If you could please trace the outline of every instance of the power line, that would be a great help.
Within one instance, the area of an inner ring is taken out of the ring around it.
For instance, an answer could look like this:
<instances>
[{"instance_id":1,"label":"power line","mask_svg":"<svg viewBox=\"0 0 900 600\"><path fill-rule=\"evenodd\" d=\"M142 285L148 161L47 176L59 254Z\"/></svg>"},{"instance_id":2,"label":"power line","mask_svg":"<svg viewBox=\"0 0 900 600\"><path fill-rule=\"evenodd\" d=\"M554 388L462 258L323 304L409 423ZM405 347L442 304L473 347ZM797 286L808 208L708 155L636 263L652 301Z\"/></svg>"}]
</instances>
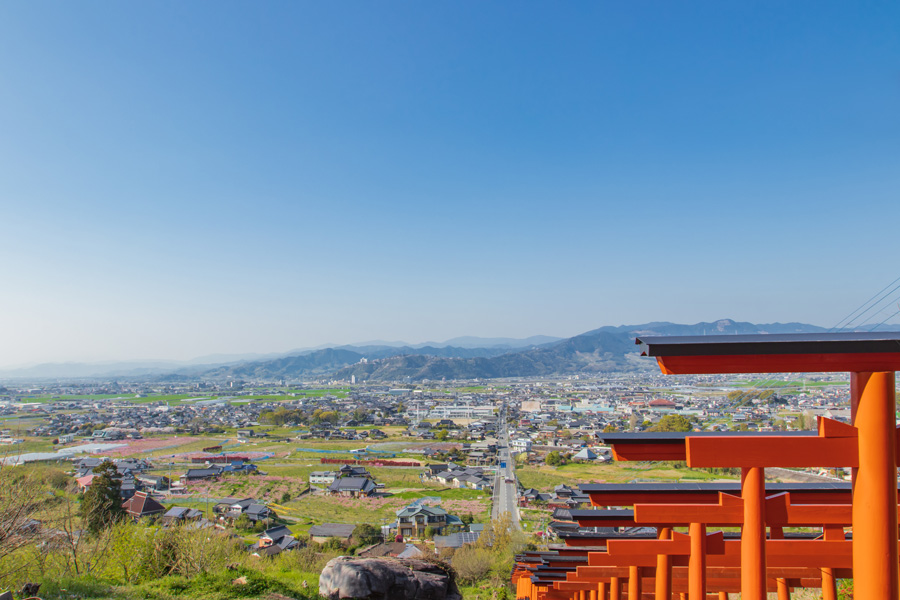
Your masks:
<instances>
[{"instance_id":1,"label":"power line","mask_svg":"<svg viewBox=\"0 0 900 600\"><path fill-rule=\"evenodd\" d=\"M900 285L896 285L900 280L900 276L867 300L848 315L842 319L828 331L844 329L848 328L856 320L860 318L895 292L900 289ZM882 296L882 294L892 286L896 286L888 292Z\"/></svg>"}]
</instances>

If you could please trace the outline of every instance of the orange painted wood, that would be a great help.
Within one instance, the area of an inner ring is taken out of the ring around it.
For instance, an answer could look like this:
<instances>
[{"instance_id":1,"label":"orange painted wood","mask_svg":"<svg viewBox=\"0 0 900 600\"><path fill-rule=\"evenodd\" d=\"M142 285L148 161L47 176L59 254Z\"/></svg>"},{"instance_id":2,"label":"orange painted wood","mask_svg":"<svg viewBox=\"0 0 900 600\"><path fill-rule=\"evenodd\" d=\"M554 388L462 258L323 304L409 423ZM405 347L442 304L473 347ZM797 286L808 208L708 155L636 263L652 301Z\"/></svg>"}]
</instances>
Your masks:
<instances>
[{"instance_id":1,"label":"orange painted wood","mask_svg":"<svg viewBox=\"0 0 900 600\"><path fill-rule=\"evenodd\" d=\"M609 506L633 506L640 503L649 504L667 503L672 504L684 503L697 504L714 504L719 502L719 492L703 491L677 492L659 493L635 491L605 491L603 492L588 492L592 506L604 507ZM849 502L849 492L846 496L845 502Z\"/></svg>"},{"instance_id":2,"label":"orange painted wood","mask_svg":"<svg viewBox=\"0 0 900 600\"><path fill-rule=\"evenodd\" d=\"M767 570L779 567L829 567L837 569L852 569L852 541L846 540L766 540ZM655 566L658 553L650 547L628 549L623 546L628 543L661 544L662 540L618 540L622 545L622 549L614 553L593 552L588 555L588 566L578 566L576 570L579 576L591 572L581 570L593 567L624 566L637 566L650 567ZM707 552L707 563L709 567L740 567L740 540L724 540L720 549L711 538L711 548L717 552ZM672 564L677 567L687 565L686 555L672 552L674 550L683 551L683 543L676 548L670 547L670 552L663 552L671 556Z\"/></svg>"},{"instance_id":3,"label":"orange painted wood","mask_svg":"<svg viewBox=\"0 0 900 600\"><path fill-rule=\"evenodd\" d=\"M655 563L656 555L690 555L691 541L691 536L673 531L671 539L625 540L609 540L607 554L614 557L623 556L638 556L651 557ZM707 534L706 553L715 554L724 552L724 537L721 531ZM595 553L590 553L589 562L591 557Z\"/></svg>"},{"instance_id":4,"label":"orange painted wood","mask_svg":"<svg viewBox=\"0 0 900 600\"><path fill-rule=\"evenodd\" d=\"M617 519L601 518L580 517L575 519L581 527L635 527L635 521L633 517Z\"/></svg>"},{"instance_id":5,"label":"orange painted wood","mask_svg":"<svg viewBox=\"0 0 900 600\"><path fill-rule=\"evenodd\" d=\"M769 526L801 526L850 525L852 518L852 504L793 504L790 492L767 497L766 502L766 521Z\"/></svg>"},{"instance_id":6,"label":"orange painted wood","mask_svg":"<svg viewBox=\"0 0 900 600\"><path fill-rule=\"evenodd\" d=\"M896 371L900 370L900 353L836 353L828 354L737 355L705 356L676 356L656 357L662 373L669 374L760 373L837 372L855 372Z\"/></svg>"},{"instance_id":7,"label":"orange painted wood","mask_svg":"<svg viewBox=\"0 0 900 600\"><path fill-rule=\"evenodd\" d=\"M580 566L573 572L567 573L567 581L609 580L612 576L626 578L628 573L628 567ZM767 567L767 578L774 579L780 577L791 579L814 579L821 578L821 568L815 567ZM710 577L739 579L741 574L740 566L722 567L709 565L707 569ZM677 566L672 569L672 578L687 578L687 566ZM852 578L852 569L832 569L835 578ZM640 567L645 577L651 577L652 568Z\"/></svg>"},{"instance_id":8,"label":"orange painted wood","mask_svg":"<svg viewBox=\"0 0 900 600\"><path fill-rule=\"evenodd\" d=\"M729 494L719 493L719 501L717 505L703 504L635 504L634 509L634 521L641 524L670 525L679 525L693 523L704 523L708 525L719 525L723 526L743 523L743 501L738 497Z\"/></svg>"},{"instance_id":9,"label":"orange painted wood","mask_svg":"<svg viewBox=\"0 0 900 600\"><path fill-rule=\"evenodd\" d=\"M897 484L896 397L894 368L875 367L865 371L880 371L851 373L851 411L853 423L859 431L858 466L854 474L853 487L854 494L852 522L854 543L853 558L855 566L854 600L896 599L900 593L900 577L898 573L898 501L894 492Z\"/></svg>"},{"instance_id":10,"label":"orange painted wood","mask_svg":"<svg viewBox=\"0 0 900 600\"><path fill-rule=\"evenodd\" d=\"M682 461L686 460L685 447L684 443L647 443L645 444L613 444L612 450L614 459L618 461L647 461L649 460Z\"/></svg>"},{"instance_id":11,"label":"orange painted wood","mask_svg":"<svg viewBox=\"0 0 900 600\"><path fill-rule=\"evenodd\" d=\"M686 437L686 459L689 467L780 467L788 468L813 467L852 467L858 464L858 445L855 438L794 437L776 436L743 437L722 435L706 437Z\"/></svg>"}]
</instances>

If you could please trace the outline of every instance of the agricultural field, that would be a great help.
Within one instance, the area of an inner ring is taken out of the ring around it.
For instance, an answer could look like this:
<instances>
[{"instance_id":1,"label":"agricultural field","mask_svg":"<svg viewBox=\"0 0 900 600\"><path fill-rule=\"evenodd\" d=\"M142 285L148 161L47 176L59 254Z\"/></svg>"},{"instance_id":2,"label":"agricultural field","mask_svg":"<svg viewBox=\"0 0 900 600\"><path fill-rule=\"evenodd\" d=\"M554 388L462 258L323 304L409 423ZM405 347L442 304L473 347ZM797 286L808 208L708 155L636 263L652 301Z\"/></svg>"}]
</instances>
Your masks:
<instances>
[{"instance_id":1,"label":"agricultural field","mask_svg":"<svg viewBox=\"0 0 900 600\"><path fill-rule=\"evenodd\" d=\"M526 488L533 488L543 491L547 491L560 484L574 485L580 483L626 483L634 481L691 482L726 480L738 480L739 476L701 469L690 469L675 463L654 462L650 463L616 463L602 464L572 463L557 467L542 465L530 465L518 467L516 471L520 484Z\"/></svg>"}]
</instances>

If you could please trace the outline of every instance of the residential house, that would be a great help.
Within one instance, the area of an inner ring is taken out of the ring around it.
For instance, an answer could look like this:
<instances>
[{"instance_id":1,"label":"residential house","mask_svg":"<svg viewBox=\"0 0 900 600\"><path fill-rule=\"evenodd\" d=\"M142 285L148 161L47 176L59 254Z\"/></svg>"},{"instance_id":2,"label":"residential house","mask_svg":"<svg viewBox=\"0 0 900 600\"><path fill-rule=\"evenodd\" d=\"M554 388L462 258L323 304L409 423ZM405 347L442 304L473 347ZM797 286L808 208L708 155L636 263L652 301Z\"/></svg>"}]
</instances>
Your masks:
<instances>
[{"instance_id":1,"label":"residential house","mask_svg":"<svg viewBox=\"0 0 900 600\"><path fill-rule=\"evenodd\" d=\"M186 473L180 477L182 481L191 481L209 479L217 479L223 472L222 467L208 467L210 468L198 469L188 469Z\"/></svg>"},{"instance_id":2,"label":"residential house","mask_svg":"<svg viewBox=\"0 0 900 600\"><path fill-rule=\"evenodd\" d=\"M259 541L250 546L249 551L256 556L273 556L287 550L293 550L301 545L293 536L292 532L285 526L279 526L268 529L259 535Z\"/></svg>"},{"instance_id":3,"label":"residential house","mask_svg":"<svg viewBox=\"0 0 900 600\"><path fill-rule=\"evenodd\" d=\"M332 538L336 538L348 544L356 525L352 524L346 524L324 523L326 524L312 526L309 530L310 539L315 542L319 543L323 543Z\"/></svg>"},{"instance_id":4,"label":"residential house","mask_svg":"<svg viewBox=\"0 0 900 600\"><path fill-rule=\"evenodd\" d=\"M413 537L422 538L425 534L425 530L430 527L436 534L443 534L447 527L453 525L462 525L462 521L458 518L448 514L448 512L440 507L424 505L411 505L397 512L397 532L405 538Z\"/></svg>"},{"instance_id":5,"label":"residential house","mask_svg":"<svg viewBox=\"0 0 900 600\"><path fill-rule=\"evenodd\" d=\"M163 514L166 512L166 508L153 498L146 492L136 492L131 498L124 502L122 506L126 513L136 520L145 517Z\"/></svg>"},{"instance_id":6,"label":"residential house","mask_svg":"<svg viewBox=\"0 0 900 600\"><path fill-rule=\"evenodd\" d=\"M460 532L442 536L434 536L435 552L438 553L443 549L457 549L461 547L465 544L476 542L480 536L480 532Z\"/></svg>"},{"instance_id":7,"label":"residential house","mask_svg":"<svg viewBox=\"0 0 900 600\"><path fill-rule=\"evenodd\" d=\"M322 484L329 485L339 477L338 472L334 471L312 471L309 476L309 484Z\"/></svg>"},{"instance_id":8,"label":"residential house","mask_svg":"<svg viewBox=\"0 0 900 600\"><path fill-rule=\"evenodd\" d=\"M373 480L363 477L343 477L335 480L329 485L328 490L331 494L335 495L351 497L360 497L372 495L376 489L376 485Z\"/></svg>"},{"instance_id":9,"label":"residential house","mask_svg":"<svg viewBox=\"0 0 900 600\"><path fill-rule=\"evenodd\" d=\"M175 525L189 522L198 521L203 517L203 512L199 510L191 508L175 506L169 509L162 517L163 524L168 525Z\"/></svg>"}]
</instances>

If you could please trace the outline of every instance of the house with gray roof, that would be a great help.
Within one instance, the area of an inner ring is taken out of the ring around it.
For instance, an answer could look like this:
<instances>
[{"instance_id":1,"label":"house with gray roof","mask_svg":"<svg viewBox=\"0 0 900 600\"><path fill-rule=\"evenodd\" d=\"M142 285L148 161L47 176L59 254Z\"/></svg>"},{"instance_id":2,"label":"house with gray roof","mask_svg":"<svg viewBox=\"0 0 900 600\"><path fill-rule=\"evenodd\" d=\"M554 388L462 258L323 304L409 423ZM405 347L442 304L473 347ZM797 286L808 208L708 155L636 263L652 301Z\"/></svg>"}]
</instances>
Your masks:
<instances>
[{"instance_id":1,"label":"house with gray roof","mask_svg":"<svg viewBox=\"0 0 900 600\"><path fill-rule=\"evenodd\" d=\"M328 492L334 495L349 497L361 497L373 495L377 485L370 479L363 477L345 477L334 480L328 487Z\"/></svg>"},{"instance_id":2,"label":"house with gray roof","mask_svg":"<svg viewBox=\"0 0 900 600\"><path fill-rule=\"evenodd\" d=\"M322 543L331 538L336 538L348 543L356 526L353 524L347 524L325 523L326 524L312 526L309 530L310 539L315 542Z\"/></svg>"}]
</instances>

